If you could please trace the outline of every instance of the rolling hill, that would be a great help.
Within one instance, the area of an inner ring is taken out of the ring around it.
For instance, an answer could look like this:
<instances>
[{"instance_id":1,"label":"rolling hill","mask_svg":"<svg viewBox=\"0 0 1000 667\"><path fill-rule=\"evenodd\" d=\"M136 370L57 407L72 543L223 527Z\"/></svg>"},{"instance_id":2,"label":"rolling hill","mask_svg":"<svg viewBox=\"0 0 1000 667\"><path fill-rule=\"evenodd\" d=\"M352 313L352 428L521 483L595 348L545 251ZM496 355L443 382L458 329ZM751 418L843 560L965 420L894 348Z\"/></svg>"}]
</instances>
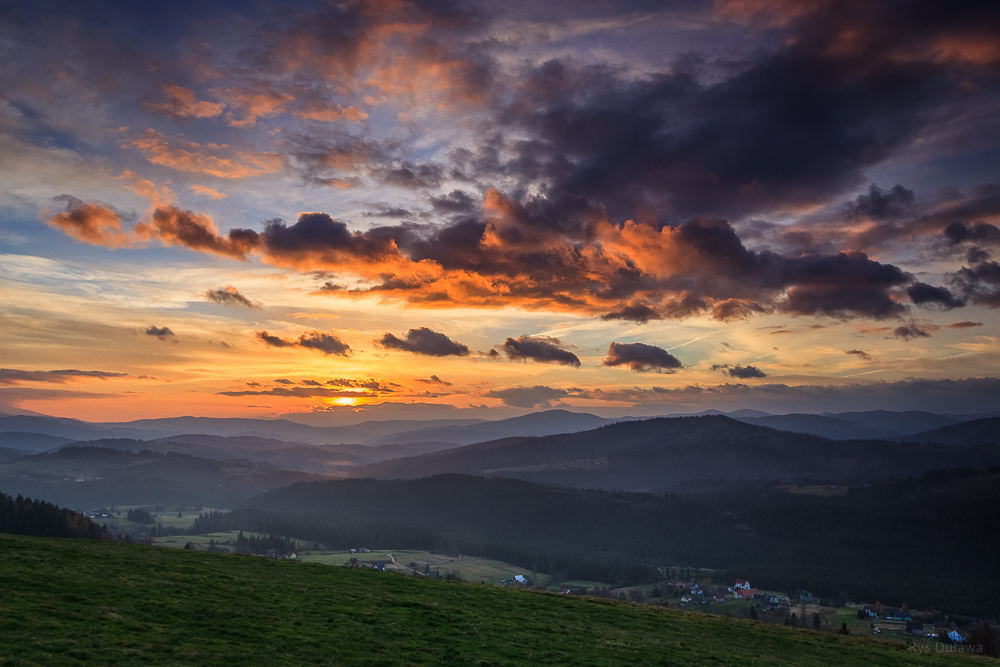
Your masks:
<instances>
[{"instance_id":1,"label":"rolling hill","mask_svg":"<svg viewBox=\"0 0 1000 667\"><path fill-rule=\"evenodd\" d=\"M288 471L254 464L248 461L221 461L177 453L166 454L150 451L125 451L129 445L145 444L122 440L120 448L96 447L69 447L53 452L25 456L0 463L0 491L45 499L58 504L80 509L112 505L169 504L233 507L255 494L301 481L323 478L309 473Z\"/></svg>"},{"instance_id":2,"label":"rolling hill","mask_svg":"<svg viewBox=\"0 0 1000 667\"><path fill-rule=\"evenodd\" d=\"M951 467L963 465L978 466L1000 463L1000 452L994 448L943 449L938 446L876 441L836 441L752 425L721 416L652 419L617 423L580 433L527 438L509 438L364 466L350 472L351 476L383 479L414 478L443 473L493 475L582 488L605 488L649 490L683 488L685 484L709 480L804 479L858 480L919 473L940 467L945 455Z\"/></svg>"},{"instance_id":3,"label":"rolling hill","mask_svg":"<svg viewBox=\"0 0 1000 667\"><path fill-rule=\"evenodd\" d=\"M4 635L1 662L12 665L305 665L580 665L748 664L834 666L879 664L884 667L961 665L964 656L933 654L916 656L899 645L754 622L618 602L425 579L373 571L85 540L0 536L0 571L4 588Z\"/></svg>"},{"instance_id":4,"label":"rolling hill","mask_svg":"<svg viewBox=\"0 0 1000 667\"><path fill-rule=\"evenodd\" d=\"M963 422L910 436L905 439L913 442L928 443L936 443L959 446L986 446L1000 444L1000 417L989 418Z\"/></svg>"}]
</instances>

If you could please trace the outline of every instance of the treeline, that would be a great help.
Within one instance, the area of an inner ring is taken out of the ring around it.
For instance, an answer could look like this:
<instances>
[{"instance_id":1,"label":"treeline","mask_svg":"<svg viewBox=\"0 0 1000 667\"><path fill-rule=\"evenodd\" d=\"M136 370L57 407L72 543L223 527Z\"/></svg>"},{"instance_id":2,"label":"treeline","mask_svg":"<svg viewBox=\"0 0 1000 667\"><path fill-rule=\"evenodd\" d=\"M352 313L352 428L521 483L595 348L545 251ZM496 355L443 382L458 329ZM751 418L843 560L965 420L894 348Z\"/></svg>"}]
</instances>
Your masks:
<instances>
[{"instance_id":1,"label":"treeline","mask_svg":"<svg viewBox=\"0 0 1000 667\"><path fill-rule=\"evenodd\" d=\"M266 554L270 552L279 555L292 552L297 549L297 544L293 542L290 538L273 535L255 535L245 536L241 530L237 536L236 547L236 552L242 554Z\"/></svg>"},{"instance_id":2,"label":"treeline","mask_svg":"<svg viewBox=\"0 0 1000 667\"><path fill-rule=\"evenodd\" d=\"M240 529L316 540L337 548L412 548L496 558L543 573L562 573L566 579L599 581L618 587L661 581L664 567L698 567L714 569L710 576L719 584L743 576L760 588L788 591L804 588L819 596L898 605L906 602L912 609L941 609L978 616L994 616L1000 608L1000 583L992 569L1000 539L995 527L1000 521L1000 483L988 470L857 487L845 496L827 497L790 493L771 484L755 484L727 492L680 496L545 487L516 480L452 475L401 481L349 480L294 485L255 497L250 508L199 517L195 533Z\"/></svg>"},{"instance_id":3,"label":"treeline","mask_svg":"<svg viewBox=\"0 0 1000 667\"><path fill-rule=\"evenodd\" d=\"M107 529L91 521L87 516L68 509L62 508L50 503L21 496L13 497L0 492L0 532L22 535L45 537L62 537L100 539L111 539Z\"/></svg>"}]
</instances>

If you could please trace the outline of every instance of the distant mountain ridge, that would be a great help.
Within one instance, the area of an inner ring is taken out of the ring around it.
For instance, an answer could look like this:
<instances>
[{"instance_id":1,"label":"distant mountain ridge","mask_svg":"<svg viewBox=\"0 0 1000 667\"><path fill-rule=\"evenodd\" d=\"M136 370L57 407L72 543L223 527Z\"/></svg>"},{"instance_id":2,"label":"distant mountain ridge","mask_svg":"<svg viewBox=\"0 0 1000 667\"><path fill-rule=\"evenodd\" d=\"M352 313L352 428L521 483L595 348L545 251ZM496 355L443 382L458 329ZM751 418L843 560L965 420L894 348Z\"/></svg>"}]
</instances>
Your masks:
<instances>
[{"instance_id":1,"label":"distant mountain ridge","mask_svg":"<svg viewBox=\"0 0 1000 667\"><path fill-rule=\"evenodd\" d=\"M772 429L720 416L662 418L616 423L580 433L521 438L508 438L369 465L350 472L351 476L384 479L410 479L448 473L500 476L582 488L658 490L700 480L803 479L870 479L920 473L940 467L942 459L948 459L948 468L962 465L977 466L1000 463L1000 451L995 448L952 447L865 440L839 441Z\"/></svg>"}]
</instances>

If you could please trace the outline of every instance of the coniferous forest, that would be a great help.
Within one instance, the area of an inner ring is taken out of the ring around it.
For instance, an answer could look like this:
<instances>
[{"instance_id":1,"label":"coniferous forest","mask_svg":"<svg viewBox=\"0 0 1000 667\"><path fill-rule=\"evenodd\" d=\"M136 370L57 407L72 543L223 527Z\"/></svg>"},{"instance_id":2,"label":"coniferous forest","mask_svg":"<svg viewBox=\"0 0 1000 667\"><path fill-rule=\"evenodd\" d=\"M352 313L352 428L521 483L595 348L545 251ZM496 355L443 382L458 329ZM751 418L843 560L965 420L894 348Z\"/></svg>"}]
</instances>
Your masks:
<instances>
[{"instance_id":1,"label":"coniferous forest","mask_svg":"<svg viewBox=\"0 0 1000 667\"><path fill-rule=\"evenodd\" d=\"M1000 520L1000 510L994 502L1000 481L996 471L966 470L930 473L922 477L851 488L845 495L828 497L792 493L774 485L756 484L721 492L690 495L613 492L540 486L516 480L450 475L407 481L351 480L300 484L258 496L245 509L201 515L194 532L242 529L320 541L334 548L415 548L496 558L545 573L559 573L565 578L631 585L663 579L664 567L711 570L716 582L744 576L761 587L787 591L803 588L825 597L905 603L915 609L959 609L968 614L995 615L1000 588L992 566L1000 541L994 527Z\"/></svg>"},{"instance_id":2,"label":"coniferous forest","mask_svg":"<svg viewBox=\"0 0 1000 667\"><path fill-rule=\"evenodd\" d=\"M43 501L20 496L14 497L0 493L0 533L7 533L43 537L64 537L97 539L107 537L107 530L80 513Z\"/></svg>"}]
</instances>

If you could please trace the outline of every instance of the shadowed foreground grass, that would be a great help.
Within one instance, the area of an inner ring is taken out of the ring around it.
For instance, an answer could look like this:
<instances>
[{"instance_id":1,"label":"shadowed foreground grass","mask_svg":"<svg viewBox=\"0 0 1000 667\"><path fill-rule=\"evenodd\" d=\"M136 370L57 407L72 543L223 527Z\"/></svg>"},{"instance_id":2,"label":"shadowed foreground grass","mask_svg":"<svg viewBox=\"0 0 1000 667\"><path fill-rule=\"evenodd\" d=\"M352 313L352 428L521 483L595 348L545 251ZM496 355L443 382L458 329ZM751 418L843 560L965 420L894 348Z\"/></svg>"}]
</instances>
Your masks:
<instances>
[{"instance_id":1,"label":"shadowed foreground grass","mask_svg":"<svg viewBox=\"0 0 1000 667\"><path fill-rule=\"evenodd\" d=\"M745 621L614 602L423 579L394 574L301 563L80 540L47 539L0 535L0 665L648 665L940 665L962 663L968 656L916 654L885 644Z\"/></svg>"}]
</instances>

